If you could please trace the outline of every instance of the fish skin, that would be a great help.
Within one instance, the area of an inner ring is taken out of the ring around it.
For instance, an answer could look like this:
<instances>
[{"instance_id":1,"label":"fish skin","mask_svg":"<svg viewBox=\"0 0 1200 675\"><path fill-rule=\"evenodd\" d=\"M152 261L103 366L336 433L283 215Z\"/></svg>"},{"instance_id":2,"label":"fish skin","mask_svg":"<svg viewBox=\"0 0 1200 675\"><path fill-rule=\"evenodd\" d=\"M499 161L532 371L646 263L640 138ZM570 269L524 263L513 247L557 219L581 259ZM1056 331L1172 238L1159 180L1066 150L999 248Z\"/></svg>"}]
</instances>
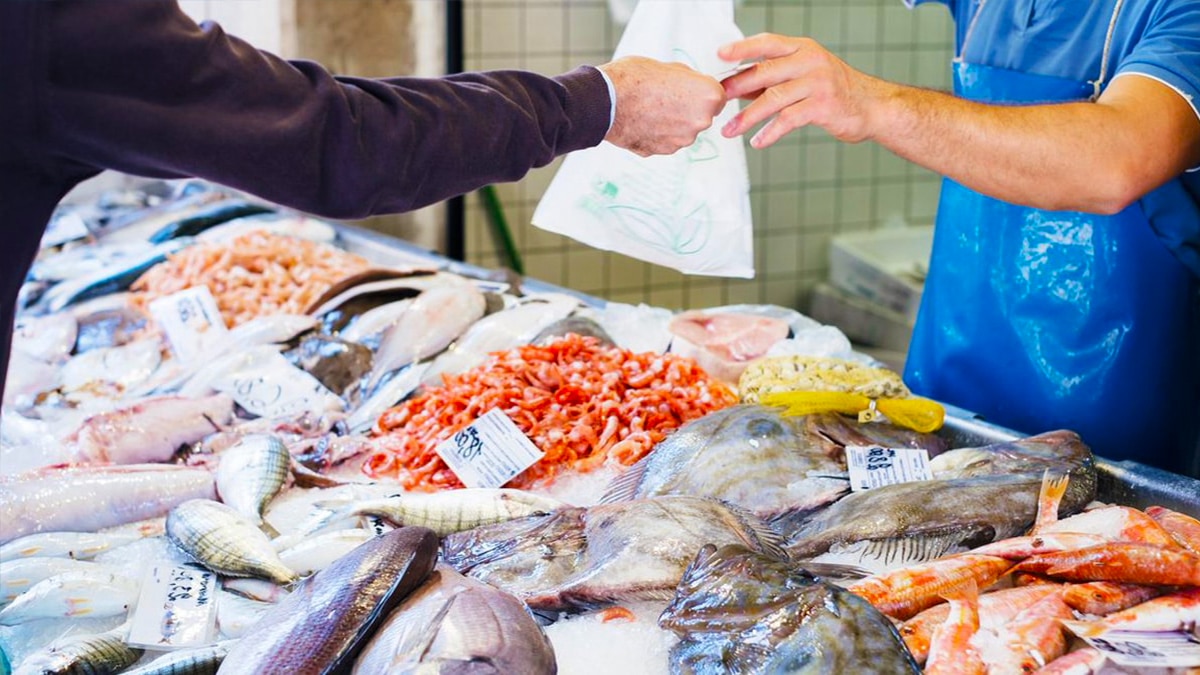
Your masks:
<instances>
[{"instance_id":1,"label":"fish skin","mask_svg":"<svg viewBox=\"0 0 1200 675\"><path fill-rule=\"evenodd\" d=\"M431 529L440 536L527 516L547 514L570 505L556 499L521 490L500 488L463 488L465 489L422 494L417 493L356 503L347 510L354 515L369 515L382 517L397 525L415 525Z\"/></svg>"},{"instance_id":2,"label":"fish skin","mask_svg":"<svg viewBox=\"0 0 1200 675\"><path fill-rule=\"evenodd\" d=\"M1152 599L1120 611L1115 612L1088 624L1088 635L1111 630L1146 631L1160 632L1181 631L1191 631L1200 625L1200 588L1185 588L1173 593Z\"/></svg>"},{"instance_id":3,"label":"fish skin","mask_svg":"<svg viewBox=\"0 0 1200 675\"><path fill-rule=\"evenodd\" d=\"M291 463L291 456L286 446L277 437L266 434L245 436L233 446L220 453L218 466L214 474L217 492L222 501L257 525L262 523L262 515L270 502L280 491L288 475Z\"/></svg>"},{"instance_id":4,"label":"fish skin","mask_svg":"<svg viewBox=\"0 0 1200 675\"><path fill-rule=\"evenodd\" d=\"M699 551L680 582L672 601L659 618L659 625L681 637L681 642L670 651L672 673L718 674L769 673L879 673L896 674L920 672L890 621L864 600L810 575L797 565L735 545L716 547L708 544Z\"/></svg>"},{"instance_id":5,"label":"fish skin","mask_svg":"<svg viewBox=\"0 0 1200 675\"><path fill-rule=\"evenodd\" d=\"M1059 586L1039 585L998 590L983 594L979 599L979 611L980 629L989 630L998 628L1028 607L1049 595L1063 593ZM943 603L925 610L903 623L899 628L899 633L918 663L924 663L928 657L933 631L945 618L949 612L949 605Z\"/></svg>"},{"instance_id":6,"label":"fish skin","mask_svg":"<svg viewBox=\"0 0 1200 675\"><path fill-rule=\"evenodd\" d=\"M1150 506L1145 509L1146 513L1167 530L1177 543L1193 553L1200 555L1200 521L1187 515L1159 506Z\"/></svg>"},{"instance_id":7,"label":"fish skin","mask_svg":"<svg viewBox=\"0 0 1200 675\"><path fill-rule=\"evenodd\" d=\"M431 530L407 526L366 543L304 582L265 614L231 650L218 671L219 675L303 675L344 672L353 662L368 637L394 607L424 582L432 570L437 558L438 538Z\"/></svg>"},{"instance_id":8,"label":"fish skin","mask_svg":"<svg viewBox=\"0 0 1200 675\"><path fill-rule=\"evenodd\" d=\"M0 570L4 563L33 557L50 558L71 558L77 560L90 560L99 554L125 544L144 538L145 534L131 530L129 531L96 533L86 532L45 532L26 536L0 545Z\"/></svg>"},{"instance_id":9,"label":"fish skin","mask_svg":"<svg viewBox=\"0 0 1200 675\"><path fill-rule=\"evenodd\" d=\"M306 576L326 568L336 560L355 548L376 536L373 532L363 529L346 529L333 531L310 537L279 551L280 558L286 566L302 576Z\"/></svg>"},{"instance_id":10,"label":"fish skin","mask_svg":"<svg viewBox=\"0 0 1200 675\"><path fill-rule=\"evenodd\" d=\"M297 347L284 353L285 357L295 365L311 375L329 390L339 395L344 394L364 375L372 369L373 353L368 347L339 337L321 333L306 335Z\"/></svg>"},{"instance_id":11,"label":"fish skin","mask_svg":"<svg viewBox=\"0 0 1200 675\"><path fill-rule=\"evenodd\" d=\"M198 441L230 424L233 419L234 400L223 393L196 400L182 397L170 396L144 400L125 408L98 414L87 418L65 442L75 445L76 462L131 464L169 461L181 446Z\"/></svg>"},{"instance_id":12,"label":"fish skin","mask_svg":"<svg viewBox=\"0 0 1200 675\"><path fill-rule=\"evenodd\" d=\"M143 653L142 649L131 647L124 643L119 628L106 633L67 636L30 655L13 671L13 675L37 675L86 673L90 675L108 675L120 672L137 661Z\"/></svg>"},{"instance_id":13,"label":"fish skin","mask_svg":"<svg viewBox=\"0 0 1200 675\"><path fill-rule=\"evenodd\" d=\"M960 587L971 580L977 588L988 588L1014 567L1014 563L1002 558L965 553L947 557L859 580L848 586L847 590L869 601L884 614L902 620L911 618L923 610L938 604L946 591Z\"/></svg>"},{"instance_id":14,"label":"fish skin","mask_svg":"<svg viewBox=\"0 0 1200 675\"><path fill-rule=\"evenodd\" d=\"M738 543L758 551L781 555L776 534L750 513L717 500L681 495L668 496L581 508L563 508L547 516L531 516L447 536L443 545L443 560L462 573L511 592L537 611L567 611L598 608L616 601L668 599L697 550L704 545Z\"/></svg>"},{"instance_id":15,"label":"fish skin","mask_svg":"<svg viewBox=\"0 0 1200 675\"><path fill-rule=\"evenodd\" d=\"M979 630L972 642L981 655L990 675L1019 675L1032 672L1052 662L1065 652L1067 643L1065 630L1060 621L1072 619L1073 614L1058 595L1049 595L1024 610L1001 628L994 630Z\"/></svg>"},{"instance_id":16,"label":"fish skin","mask_svg":"<svg viewBox=\"0 0 1200 675\"><path fill-rule=\"evenodd\" d=\"M230 576L263 578L278 584L287 584L296 580L297 575L282 562L267 536L245 517L231 507L216 501L200 499L187 501L174 508L167 517L166 536L176 546L213 571Z\"/></svg>"},{"instance_id":17,"label":"fish skin","mask_svg":"<svg viewBox=\"0 0 1200 675\"><path fill-rule=\"evenodd\" d=\"M1123 584L1105 581L1066 584L1063 594L1063 601L1073 609L1084 614L1103 616L1139 605L1166 592L1164 588L1131 584Z\"/></svg>"},{"instance_id":18,"label":"fish skin","mask_svg":"<svg viewBox=\"0 0 1200 675\"><path fill-rule=\"evenodd\" d=\"M947 451L930 462L942 461L941 478L892 485L853 493L804 520L798 527L784 529L790 554L797 559L815 558L835 547L863 544L860 561L845 560L855 565L870 556L886 564L900 549L917 550L923 540L931 545L911 556L909 562L927 561L953 551L967 549L1021 534L1035 521L1043 473L1048 468L1070 474L1070 481L1060 507L1060 513L1076 513L1094 498L1096 486L1095 463L1090 451L1074 433L1061 431L979 448Z\"/></svg>"},{"instance_id":19,"label":"fish skin","mask_svg":"<svg viewBox=\"0 0 1200 675\"><path fill-rule=\"evenodd\" d=\"M978 597L978 590L973 582L968 582L965 588L952 591L944 595L948 605L947 618L935 628L931 636L928 659L923 672L927 675L985 675L986 669L980 656L970 641L980 628Z\"/></svg>"},{"instance_id":20,"label":"fish skin","mask_svg":"<svg viewBox=\"0 0 1200 675\"><path fill-rule=\"evenodd\" d=\"M614 340L600 324L591 318L576 315L572 315L559 320L545 327L531 339L530 344L542 344L550 342L558 338L571 334L597 338L602 346L615 346Z\"/></svg>"},{"instance_id":21,"label":"fish skin","mask_svg":"<svg viewBox=\"0 0 1200 675\"><path fill-rule=\"evenodd\" d=\"M455 284L430 288L416 297L398 321L384 332L363 391L370 392L376 388L384 376L402 367L440 353L484 315L487 300L476 286Z\"/></svg>"},{"instance_id":22,"label":"fish skin","mask_svg":"<svg viewBox=\"0 0 1200 675\"><path fill-rule=\"evenodd\" d=\"M163 464L143 464L115 466L50 468L0 479L0 540L0 545L30 534L55 531L93 532L103 528L164 516L179 503L196 498L216 498L213 475L205 469Z\"/></svg>"},{"instance_id":23,"label":"fish skin","mask_svg":"<svg viewBox=\"0 0 1200 675\"><path fill-rule=\"evenodd\" d=\"M1179 586L1200 586L1200 556L1181 550L1171 550L1149 544L1133 543L1111 543L1082 549L1037 555L1027 559L1014 568L1014 572L1032 572L1070 581L1108 581L1133 584Z\"/></svg>"},{"instance_id":24,"label":"fish skin","mask_svg":"<svg viewBox=\"0 0 1200 675\"><path fill-rule=\"evenodd\" d=\"M1119 505L1109 505L1079 513L1046 526L1039 534L1062 533L1080 533L1100 536L1111 542L1131 542L1149 544L1166 548L1179 549L1180 545L1165 528L1146 513L1130 507Z\"/></svg>"},{"instance_id":25,"label":"fish skin","mask_svg":"<svg viewBox=\"0 0 1200 675\"><path fill-rule=\"evenodd\" d=\"M381 675L398 671L407 672L426 669L430 672L445 673L464 671L479 675L493 674L552 675L557 671L553 647L545 633L522 602L510 594L462 575L445 565L439 565L424 584L393 610L360 654L353 671L354 675Z\"/></svg>"},{"instance_id":26,"label":"fish skin","mask_svg":"<svg viewBox=\"0 0 1200 675\"><path fill-rule=\"evenodd\" d=\"M232 646L232 641L224 641L212 645L175 651L162 656L140 667L123 671L123 675L214 675Z\"/></svg>"},{"instance_id":27,"label":"fish skin","mask_svg":"<svg viewBox=\"0 0 1200 675\"><path fill-rule=\"evenodd\" d=\"M28 557L0 563L0 607L11 602L40 581L64 572L90 569L95 570L105 569L102 564L66 558L40 557Z\"/></svg>"},{"instance_id":28,"label":"fish skin","mask_svg":"<svg viewBox=\"0 0 1200 675\"><path fill-rule=\"evenodd\" d=\"M71 617L85 617L92 618L122 615L136 602L140 589L140 581L120 574L113 573L106 568L98 568L63 572L42 580L20 595L0 612L0 625L12 626L36 619Z\"/></svg>"},{"instance_id":29,"label":"fish skin","mask_svg":"<svg viewBox=\"0 0 1200 675\"><path fill-rule=\"evenodd\" d=\"M805 418L782 416L781 409L745 403L716 411L685 424L655 446L649 454L613 481L601 501L607 503L677 494L717 498L736 504L762 518L770 519L794 511L809 511L830 503L849 490L849 481L837 476L845 473L845 463L829 457L824 448L825 439L809 432Z\"/></svg>"}]
</instances>

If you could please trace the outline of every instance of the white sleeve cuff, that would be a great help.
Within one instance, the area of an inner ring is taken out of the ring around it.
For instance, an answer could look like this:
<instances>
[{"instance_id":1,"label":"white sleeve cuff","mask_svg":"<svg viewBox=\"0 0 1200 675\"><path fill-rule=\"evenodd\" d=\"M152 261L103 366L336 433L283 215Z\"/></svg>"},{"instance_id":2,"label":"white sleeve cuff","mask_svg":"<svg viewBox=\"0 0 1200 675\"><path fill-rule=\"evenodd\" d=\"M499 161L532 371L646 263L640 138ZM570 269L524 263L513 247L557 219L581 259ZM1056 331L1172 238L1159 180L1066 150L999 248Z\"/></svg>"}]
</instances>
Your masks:
<instances>
[{"instance_id":1,"label":"white sleeve cuff","mask_svg":"<svg viewBox=\"0 0 1200 675\"><path fill-rule=\"evenodd\" d=\"M613 82L603 69L596 69L599 71L605 82L608 90L610 101L610 112L609 129L610 131L613 123L614 123L617 103L616 91Z\"/></svg>"}]
</instances>

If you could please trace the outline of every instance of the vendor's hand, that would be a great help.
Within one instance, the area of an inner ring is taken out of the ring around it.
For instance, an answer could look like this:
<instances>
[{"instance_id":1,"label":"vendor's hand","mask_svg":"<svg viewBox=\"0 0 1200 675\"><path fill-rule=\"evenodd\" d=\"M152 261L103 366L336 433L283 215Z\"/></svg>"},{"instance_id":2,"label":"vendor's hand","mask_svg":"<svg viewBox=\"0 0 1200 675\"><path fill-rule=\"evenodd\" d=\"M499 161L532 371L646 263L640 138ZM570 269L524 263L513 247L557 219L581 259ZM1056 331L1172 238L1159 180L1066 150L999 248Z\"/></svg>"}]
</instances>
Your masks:
<instances>
[{"instance_id":1,"label":"vendor's hand","mask_svg":"<svg viewBox=\"0 0 1200 675\"><path fill-rule=\"evenodd\" d=\"M711 126L714 118L725 106L725 96L721 86L714 78L699 73L681 63L665 63L642 57L629 56L600 66L612 81L616 95L615 118L605 140L643 156L673 153L694 143L698 134Z\"/></svg>"},{"instance_id":2,"label":"vendor's hand","mask_svg":"<svg viewBox=\"0 0 1200 675\"><path fill-rule=\"evenodd\" d=\"M882 82L852 68L812 39L763 33L722 47L717 54L724 60L733 62L751 59L762 59L751 67L723 80L722 85L728 98L754 99L721 130L727 138L742 134L757 124L774 116L750 141L755 149L769 146L793 130L811 124L824 129L841 141L858 142L870 138L870 114Z\"/></svg>"}]
</instances>

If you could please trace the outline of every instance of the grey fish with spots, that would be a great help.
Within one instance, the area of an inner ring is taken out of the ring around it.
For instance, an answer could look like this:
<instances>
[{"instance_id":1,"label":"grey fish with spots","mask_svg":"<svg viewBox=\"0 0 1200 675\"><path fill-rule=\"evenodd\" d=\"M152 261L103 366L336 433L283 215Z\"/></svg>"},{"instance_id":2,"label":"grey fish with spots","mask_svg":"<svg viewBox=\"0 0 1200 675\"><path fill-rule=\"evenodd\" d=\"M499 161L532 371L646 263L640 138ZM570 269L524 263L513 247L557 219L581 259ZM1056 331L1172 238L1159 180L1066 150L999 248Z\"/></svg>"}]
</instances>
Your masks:
<instances>
[{"instance_id":1,"label":"grey fish with spots","mask_svg":"<svg viewBox=\"0 0 1200 675\"><path fill-rule=\"evenodd\" d=\"M581 508L563 508L549 515L522 518L446 536L443 545L443 560L460 572L507 591L524 600L533 610L556 611L593 608L620 601L669 599L685 568L699 549L708 543L739 543L753 550L779 553L778 536L752 514L714 499L677 495Z\"/></svg>"},{"instance_id":2,"label":"grey fish with spots","mask_svg":"<svg viewBox=\"0 0 1200 675\"><path fill-rule=\"evenodd\" d=\"M670 653L672 673L702 675L738 675L754 673L828 675L846 673L899 675L921 673L890 620L861 598L817 578L792 563L735 545L703 547L685 573L672 601L660 617L659 625L682 638Z\"/></svg>"}]
</instances>

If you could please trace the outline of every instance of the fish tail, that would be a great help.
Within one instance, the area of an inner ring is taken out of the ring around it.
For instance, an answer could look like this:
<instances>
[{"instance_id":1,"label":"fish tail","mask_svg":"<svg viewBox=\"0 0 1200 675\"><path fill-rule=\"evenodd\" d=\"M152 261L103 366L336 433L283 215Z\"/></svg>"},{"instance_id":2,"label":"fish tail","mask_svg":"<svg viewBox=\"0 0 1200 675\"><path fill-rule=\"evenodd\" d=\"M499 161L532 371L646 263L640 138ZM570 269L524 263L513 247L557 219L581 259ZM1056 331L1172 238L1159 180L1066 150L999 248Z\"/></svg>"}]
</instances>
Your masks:
<instances>
[{"instance_id":1,"label":"fish tail","mask_svg":"<svg viewBox=\"0 0 1200 675\"><path fill-rule=\"evenodd\" d=\"M1059 507L1066 493L1069 483L1069 473L1057 472L1047 469L1043 474L1038 503L1038 510L1035 522L1031 532L1035 534L1042 531L1058 520Z\"/></svg>"}]
</instances>

